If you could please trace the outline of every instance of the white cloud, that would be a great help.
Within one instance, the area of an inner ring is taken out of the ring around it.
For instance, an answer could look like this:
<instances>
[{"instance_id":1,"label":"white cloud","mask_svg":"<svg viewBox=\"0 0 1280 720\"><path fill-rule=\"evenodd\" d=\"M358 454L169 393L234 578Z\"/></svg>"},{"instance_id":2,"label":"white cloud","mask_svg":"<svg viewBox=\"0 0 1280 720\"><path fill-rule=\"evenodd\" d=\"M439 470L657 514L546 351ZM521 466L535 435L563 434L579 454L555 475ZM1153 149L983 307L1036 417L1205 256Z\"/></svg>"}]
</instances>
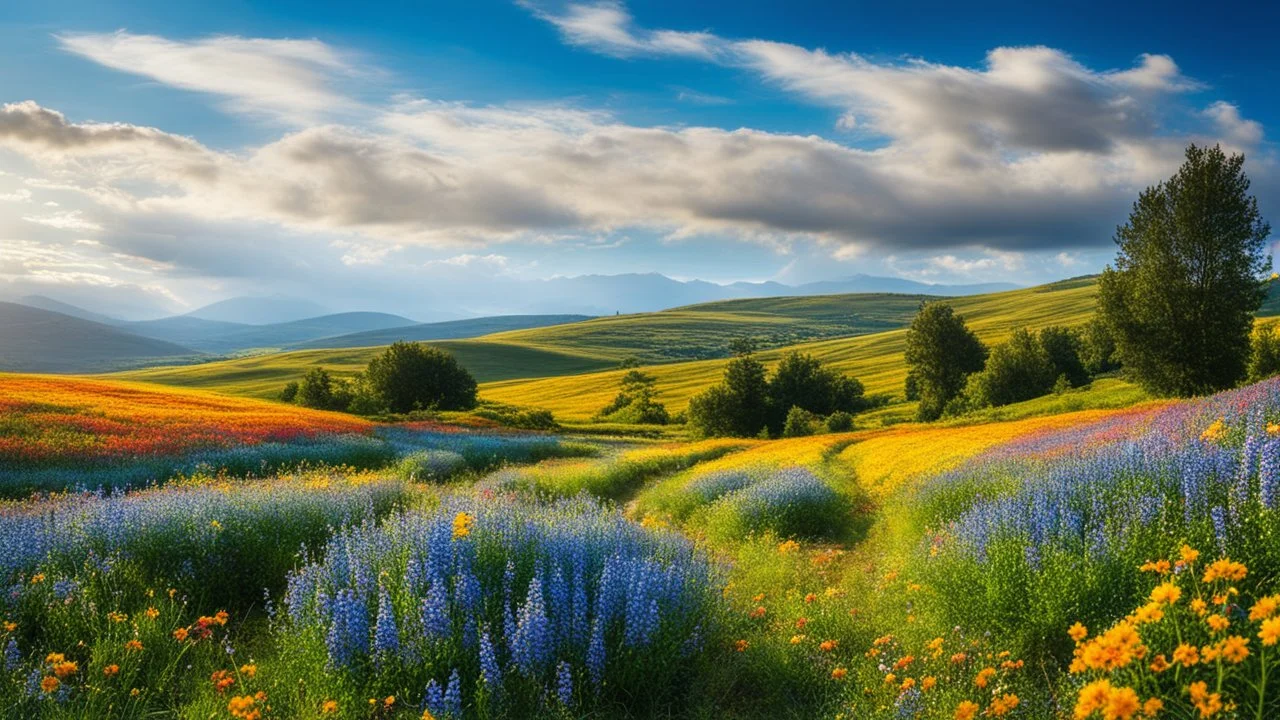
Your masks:
<instances>
[{"instance_id":1,"label":"white cloud","mask_svg":"<svg viewBox=\"0 0 1280 720\"><path fill-rule=\"evenodd\" d=\"M509 260L506 256L491 253L484 255L466 253L443 259L428 261L426 266L441 265L459 267L466 267L487 266L498 269L507 268Z\"/></svg>"},{"instance_id":2,"label":"white cloud","mask_svg":"<svg viewBox=\"0 0 1280 720\"><path fill-rule=\"evenodd\" d=\"M97 232L103 229L101 225L83 217L81 210L52 213L48 215L34 216L22 216L23 221L60 230Z\"/></svg>"},{"instance_id":3,"label":"white cloud","mask_svg":"<svg viewBox=\"0 0 1280 720\"><path fill-rule=\"evenodd\" d=\"M1205 115L1213 120L1218 130L1230 141L1237 144L1251 147L1256 145L1263 140L1263 129L1261 124L1256 121L1244 119L1240 114L1237 106L1223 101L1219 101L1212 104L1204 111Z\"/></svg>"},{"instance_id":4,"label":"white cloud","mask_svg":"<svg viewBox=\"0 0 1280 720\"><path fill-rule=\"evenodd\" d=\"M0 193L0 201L7 202L13 202L30 203L32 195L30 191L24 188L20 188L15 191L10 193Z\"/></svg>"},{"instance_id":5,"label":"white cloud","mask_svg":"<svg viewBox=\"0 0 1280 720\"><path fill-rule=\"evenodd\" d=\"M354 103L336 88L340 81L364 74L349 58L318 39L270 39L217 36L187 42L155 36L134 34L122 30L112 33L68 33L54 36L65 50L117 70L146 77L169 86L224 97L230 109L243 112L264 113L293 121L305 121L354 107Z\"/></svg>"},{"instance_id":6,"label":"white cloud","mask_svg":"<svg viewBox=\"0 0 1280 720\"><path fill-rule=\"evenodd\" d=\"M537 3L526 0L517 0L536 15L557 27L567 43L622 57L643 54L669 54L710 59L715 54L716 37L706 32L684 32L667 30L647 31L635 28L633 19L622 3L609 0L593 3L569 3L561 13L547 12Z\"/></svg>"}]
</instances>

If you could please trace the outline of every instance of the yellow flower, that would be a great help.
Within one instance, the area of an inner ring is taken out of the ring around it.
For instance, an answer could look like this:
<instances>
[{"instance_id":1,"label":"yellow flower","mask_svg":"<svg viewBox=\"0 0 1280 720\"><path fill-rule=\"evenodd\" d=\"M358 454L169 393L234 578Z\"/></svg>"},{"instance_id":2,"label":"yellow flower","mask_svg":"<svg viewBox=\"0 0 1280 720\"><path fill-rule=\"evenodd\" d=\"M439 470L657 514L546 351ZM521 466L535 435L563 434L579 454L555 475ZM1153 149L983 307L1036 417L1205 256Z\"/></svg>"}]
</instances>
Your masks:
<instances>
[{"instance_id":1,"label":"yellow flower","mask_svg":"<svg viewBox=\"0 0 1280 720\"><path fill-rule=\"evenodd\" d=\"M244 675L249 678L255 678L257 669L256 665L251 664L247 664L240 667L240 673Z\"/></svg>"},{"instance_id":2,"label":"yellow flower","mask_svg":"<svg viewBox=\"0 0 1280 720\"><path fill-rule=\"evenodd\" d=\"M1250 653L1247 647L1248 639L1240 636L1230 636L1223 643L1221 650L1222 657L1233 664L1238 664L1244 661Z\"/></svg>"},{"instance_id":3,"label":"yellow flower","mask_svg":"<svg viewBox=\"0 0 1280 720\"><path fill-rule=\"evenodd\" d=\"M991 667L984 667L976 676L974 682L977 687L982 688L986 688L991 680L996 674L996 670Z\"/></svg>"},{"instance_id":4,"label":"yellow flower","mask_svg":"<svg viewBox=\"0 0 1280 720\"><path fill-rule=\"evenodd\" d=\"M1230 621L1225 616L1218 614L1208 615L1205 622L1213 632L1220 632L1226 629L1230 625Z\"/></svg>"},{"instance_id":5,"label":"yellow flower","mask_svg":"<svg viewBox=\"0 0 1280 720\"><path fill-rule=\"evenodd\" d=\"M119 672L119 666L115 664L111 664L103 667L103 672L104 676L108 678L116 676Z\"/></svg>"},{"instance_id":6,"label":"yellow flower","mask_svg":"<svg viewBox=\"0 0 1280 720\"><path fill-rule=\"evenodd\" d=\"M126 642L124 646L125 650L136 651L140 651L144 648L142 644L138 639L133 639Z\"/></svg>"},{"instance_id":7,"label":"yellow flower","mask_svg":"<svg viewBox=\"0 0 1280 720\"><path fill-rule=\"evenodd\" d=\"M791 645L798 645L804 641L804 635L791 635Z\"/></svg>"},{"instance_id":8,"label":"yellow flower","mask_svg":"<svg viewBox=\"0 0 1280 720\"><path fill-rule=\"evenodd\" d=\"M1171 605L1176 603L1180 599L1182 591L1177 585L1171 582L1165 582L1155 587L1150 596L1151 601Z\"/></svg>"},{"instance_id":9,"label":"yellow flower","mask_svg":"<svg viewBox=\"0 0 1280 720\"><path fill-rule=\"evenodd\" d=\"M1280 616L1263 621L1258 636L1261 640L1264 646L1274 646L1280 638Z\"/></svg>"},{"instance_id":10,"label":"yellow flower","mask_svg":"<svg viewBox=\"0 0 1280 720\"><path fill-rule=\"evenodd\" d=\"M1147 700L1143 705L1143 715L1148 718L1154 718L1164 708L1164 704L1162 700L1153 696Z\"/></svg>"},{"instance_id":11,"label":"yellow flower","mask_svg":"<svg viewBox=\"0 0 1280 720\"><path fill-rule=\"evenodd\" d=\"M1180 664L1184 667L1190 667L1200 662L1200 651L1196 649L1196 645L1190 645L1183 643L1173 650L1173 661Z\"/></svg>"},{"instance_id":12,"label":"yellow flower","mask_svg":"<svg viewBox=\"0 0 1280 720\"><path fill-rule=\"evenodd\" d=\"M749 643L746 639L741 639L736 641L735 646L736 652L745 652L749 647Z\"/></svg>"},{"instance_id":13,"label":"yellow flower","mask_svg":"<svg viewBox=\"0 0 1280 720\"><path fill-rule=\"evenodd\" d=\"M145 612L147 618L153 620L157 618L160 613L158 609L154 607L149 607Z\"/></svg>"},{"instance_id":14,"label":"yellow flower","mask_svg":"<svg viewBox=\"0 0 1280 720\"><path fill-rule=\"evenodd\" d=\"M4 625L4 630L7 632L13 632L18 628L17 623L13 622L5 622Z\"/></svg>"},{"instance_id":15,"label":"yellow flower","mask_svg":"<svg viewBox=\"0 0 1280 720\"><path fill-rule=\"evenodd\" d=\"M332 714L338 712L339 706L336 700L326 700L321 707L321 714Z\"/></svg>"},{"instance_id":16,"label":"yellow flower","mask_svg":"<svg viewBox=\"0 0 1280 720\"><path fill-rule=\"evenodd\" d=\"M847 675L847 669L843 667L835 667L831 673L831 677L836 680L843 680Z\"/></svg>"},{"instance_id":17,"label":"yellow flower","mask_svg":"<svg viewBox=\"0 0 1280 720\"><path fill-rule=\"evenodd\" d=\"M1111 690L1108 696L1106 704L1103 708L1103 716L1108 720L1128 720L1136 714L1140 707L1140 702L1136 691L1129 687L1118 687Z\"/></svg>"},{"instance_id":18,"label":"yellow flower","mask_svg":"<svg viewBox=\"0 0 1280 720\"><path fill-rule=\"evenodd\" d=\"M1158 673L1162 672L1170 667L1168 660L1164 654L1157 654L1149 666L1153 672Z\"/></svg>"},{"instance_id":19,"label":"yellow flower","mask_svg":"<svg viewBox=\"0 0 1280 720\"><path fill-rule=\"evenodd\" d=\"M1256 622L1262 620L1272 617L1280 607L1280 595L1273 595L1264 597L1258 599L1251 608L1249 616L1250 621Z\"/></svg>"},{"instance_id":20,"label":"yellow flower","mask_svg":"<svg viewBox=\"0 0 1280 720\"><path fill-rule=\"evenodd\" d=\"M798 542L794 540L788 540L781 543L778 547L778 552L781 554L790 554L799 550L800 546Z\"/></svg>"},{"instance_id":21,"label":"yellow flower","mask_svg":"<svg viewBox=\"0 0 1280 720\"><path fill-rule=\"evenodd\" d=\"M37 573L32 576L30 580L31 584L39 584L45 580L45 575L42 573Z\"/></svg>"},{"instance_id":22,"label":"yellow flower","mask_svg":"<svg viewBox=\"0 0 1280 720\"><path fill-rule=\"evenodd\" d=\"M1081 719L1090 717L1095 711L1105 706L1109 699L1113 688L1107 679L1100 679L1089 683L1082 688L1078 697L1074 712L1075 717Z\"/></svg>"},{"instance_id":23,"label":"yellow flower","mask_svg":"<svg viewBox=\"0 0 1280 720\"><path fill-rule=\"evenodd\" d=\"M1201 599L1197 598L1192 600L1190 604L1191 609L1199 615L1202 616L1207 613L1207 603Z\"/></svg>"},{"instance_id":24,"label":"yellow flower","mask_svg":"<svg viewBox=\"0 0 1280 720\"><path fill-rule=\"evenodd\" d=\"M60 685L59 679L53 676L46 676L41 681L40 687L44 693L51 693L57 690Z\"/></svg>"},{"instance_id":25,"label":"yellow flower","mask_svg":"<svg viewBox=\"0 0 1280 720\"><path fill-rule=\"evenodd\" d=\"M1134 621L1138 624L1145 624L1158 622L1165 616L1160 602L1150 602L1137 610L1134 614Z\"/></svg>"},{"instance_id":26,"label":"yellow flower","mask_svg":"<svg viewBox=\"0 0 1280 720\"><path fill-rule=\"evenodd\" d=\"M1079 622L1077 622L1069 629L1068 633L1072 640L1078 644L1086 638L1088 634L1088 630L1086 626Z\"/></svg>"},{"instance_id":27,"label":"yellow flower","mask_svg":"<svg viewBox=\"0 0 1280 720\"><path fill-rule=\"evenodd\" d=\"M1150 561L1146 562L1139 568L1141 572L1150 572L1162 575L1167 575L1171 570L1171 566L1168 560L1161 559L1157 561Z\"/></svg>"},{"instance_id":28,"label":"yellow flower","mask_svg":"<svg viewBox=\"0 0 1280 720\"><path fill-rule=\"evenodd\" d=\"M921 679L921 691L928 691L936 687L937 681L934 676L926 676Z\"/></svg>"},{"instance_id":29,"label":"yellow flower","mask_svg":"<svg viewBox=\"0 0 1280 720\"><path fill-rule=\"evenodd\" d=\"M429 709L425 709L422 715L420 720L435 720L435 718L432 714Z\"/></svg>"},{"instance_id":30,"label":"yellow flower","mask_svg":"<svg viewBox=\"0 0 1280 720\"><path fill-rule=\"evenodd\" d=\"M1193 563L1198 559L1200 554L1198 550L1192 548L1191 546L1184 544L1180 551L1180 557L1183 562L1188 564Z\"/></svg>"},{"instance_id":31,"label":"yellow flower","mask_svg":"<svg viewBox=\"0 0 1280 720\"><path fill-rule=\"evenodd\" d=\"M1017 695L1010 693L1006 693L1005 695L993 698L991 703L987 710L987 714L994 717L1001 717L1013 711L1018 705L1020 701Z\"/></svg>"},{"instance_id":32,"label":"yellow flower","mask_svg":"<svg viewBox=\"0 0 1280 720\"><path fill-rule=\"evenodd\" d=\"M971 701L965 700L958 705L953 716L954 720L973 720L977 715L980 709L979 705Z\"/></svg>"},{"instance_id":33,"label":"yellow flower","mask_svg":"<svg viewBox=\"0 0 1280 720\"><path fill-rule=\"evenodd\" d=\"M1219 693L1209 693L1207 687L1207 683L1203 681L1198 681L1191 684L1188 688L1188 692L1194 705L1200 713L1201 718L1209 718L1218 713L1222 708L1221 697Z\"/></svg>"},{"instance_id":34,"label":"yellow flower","mask_svg":"<svg viewBox=\"0 0 1280 720\"><path fill-rule=\"evenodd\" d=\"M60 679L64 679L78 672L78 664L73 661L64 661L53 665L53 673Z\"/></svg>"},{"instance_id":35,"label":"yellow flower","mask_svg":"<svg viewBox=\"0 0 1280 720\"><path fill-rule=\"evenodd\" d=\"M475 522L475 516L465 512L458 512L455 516L452 525L452 537L456 540L468 536Z\"/></svg>"},{"instance_id":36,"label":"yellow flower","mask_svg":"<svg viewBox=\"0 0 1280 720\"><path fill-rule=\"evenodd\" d=\"M1247 567L1243 564L1225 558L1213 562L1206 570L1203 579L1203 583L1210 583L1220 579L1224 579L1232 582L1243 580L1247 574Z\"/></svg>"}]
</instances>

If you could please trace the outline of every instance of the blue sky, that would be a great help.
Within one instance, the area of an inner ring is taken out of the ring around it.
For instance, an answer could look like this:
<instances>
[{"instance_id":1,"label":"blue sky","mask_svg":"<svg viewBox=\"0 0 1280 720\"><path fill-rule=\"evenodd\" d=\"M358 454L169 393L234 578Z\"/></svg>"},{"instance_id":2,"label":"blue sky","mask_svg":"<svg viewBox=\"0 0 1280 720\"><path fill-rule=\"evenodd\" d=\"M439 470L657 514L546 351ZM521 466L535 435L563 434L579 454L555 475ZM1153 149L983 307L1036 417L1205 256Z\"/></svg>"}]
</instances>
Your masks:
<instances>
[{"instance_id":1,"label":"blue sky","mask_svg":"<svg viewBox=\"0 0 1280 720\"><path fill-rule=\"evenodd\" d=\"M1280 123L1278 9L1255 4L1109 3L1060 9L1037 4L746 2L223 2L180 7L175 3L54 0L8 8L0 21L0 105L0 292L0 296L37 292L75 300L177 309L263 288L391 309L460 283L501 288L505 280L591 273L658 272L680 278L806 282L865 272L947 284L999 280L1028 284L1098 270L1112 255L1110 236L1138 190L1170 173L1187 141L1218 142L1246 154L1265 215L1280 210L1272 130Z\"/></svg>"}]
</instances>

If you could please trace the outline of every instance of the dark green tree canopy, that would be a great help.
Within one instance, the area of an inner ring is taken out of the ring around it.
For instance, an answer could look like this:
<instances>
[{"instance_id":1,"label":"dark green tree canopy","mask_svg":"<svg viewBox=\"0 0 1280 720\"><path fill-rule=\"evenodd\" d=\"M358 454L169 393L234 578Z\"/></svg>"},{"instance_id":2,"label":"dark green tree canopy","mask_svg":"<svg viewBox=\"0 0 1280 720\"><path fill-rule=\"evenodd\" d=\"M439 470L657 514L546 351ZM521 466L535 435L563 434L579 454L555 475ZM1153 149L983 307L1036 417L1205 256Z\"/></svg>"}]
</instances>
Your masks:
<instances>
[{"instance_id":1,"label":"dark green tree canopy","mask_svg":"<svg viewBox=\"0 0 1280 720\"><path fill-rule=\"evenodd\" d=\"M1019 329L1013 333L1008 341L994 347L986 361L984 369L969 378L964 392L966 406L974 408L1005 405L1030 399L1048 393L1052 388L1059 374L1040 339L1025 329Z\"/></svg>"},{"instance_id":2,"label":"dark green tree canopy","mask_svg":"<svg viewBox=\"0 0 1280 720\"><path fill-rule=\"evenodd\" d=\"M370 361L364 378L373 391L385 401L387 408L393 412L405 413L418 409L462 410L476 406L477 384L473 377L459 365L453 356L439 349L416 342L396 342Z\"/></svg>"},{"instance_id":3,"label":"dark green tree canopy","mask_svg":"<svg viewBox=\"0 0 1280 720\"><path fill-rule=\"evenodd\" d=\"M1089 382L1089 374L1084 365L1081 355L1083 344L1080 333L1073 329L1060 326L1051 326L1041 330L1038 336L1038 340L1053 367L1054 380L1061 376L1065 377L1071 387L1080 387Z\"/></svg>"},{"instance_id":4,"label":"dark green tree canopy","mask_svg":"<svg viewBox=\"0 0 1280 720\"><path fill-rule=\"evenodd\" d=\"M670 419L666 406L656 401L656 378L639 370L631 369L620 379L620 390L611 403L597 413L596 418L600 420L629 423L667 424Z\"/></svg>"},{"instance_id":5,"label":"dark green tree canopy","mask_svg":"<svg viewBox=\"0 0 1280 720\"><path fill-rule=\"evenodd\" d=\"M1193 145L1187 148L1185 162L1173 177L1141 193L1126 224L1118 228L1115 239L1120 248L1114 266L1105 270L1100 283L1099 313L1114 338L1119 358L1129 373L1147 390L1161 395L1192 395L1214 392L1234 385L1245 375L1253 316L1265 296L1261 277L1270 265L1264 251L1270 227L1261 217L1243 169L1244 155L1226 155L1220 147L1204 148Z\"/></svg>"},{"instance_id":6,"label":"dark green tree canopy","mask_svg":"<svg viewBox=\"0 0 1280 720\"><path fill-rule=\"evenodd\" d=\"M986 349L951 306L943 302L934 301L923 303L906 334L905 358L909 368L909 393L919 398L918 418L926 422L940 417L947 403L963 390L967 376L982 369L986 356Z\"/></svg>"},{"instance_id":7,"label":"dark green tree canopy","mask_svg":"<svg viewBox=\"0 0 1280 720\"><path fill-rule=\"evenodd\" d=\"M825 416L837 411L853 413L865 409L864 388L860 382L829 368L823 367L820 361L811 355L795 351L784 356L775 370L769 384L770 417L769 426L773 434L781 433L791 408L800 408L811 413Z\"/></svg>"}]
</instances>

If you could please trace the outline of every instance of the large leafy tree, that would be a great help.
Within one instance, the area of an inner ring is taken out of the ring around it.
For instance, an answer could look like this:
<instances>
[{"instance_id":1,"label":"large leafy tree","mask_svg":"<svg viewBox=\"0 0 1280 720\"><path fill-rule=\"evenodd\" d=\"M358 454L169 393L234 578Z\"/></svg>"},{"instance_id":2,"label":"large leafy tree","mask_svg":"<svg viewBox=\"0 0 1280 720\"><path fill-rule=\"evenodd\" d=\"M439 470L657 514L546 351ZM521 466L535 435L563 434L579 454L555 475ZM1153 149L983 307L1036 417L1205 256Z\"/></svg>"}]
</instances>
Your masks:
<instances>
[{"instance_id":1,"label":"large leafy tree","mask_svg":"<svg viewBox=\"0 0 1280 720\"><path fill-rule=\"evenodd\" d=\"M1266 295L1260 277L1271 263L1263 251L1271 228L1259 214L1256 199L1249 194L1250 181L1243 170L1244 156L1225 154L1220 147L1206 148L1190 145L1183 166L1169 179L1145 190L1134 205L1127 223L1117 229L1115 240L1120 245L1114 268L1107 267L1100 282L1099 314L1114 338L1119 358L1130 374L1147 390L1160 395L1196 395L1232 387L1246 374L1253 315Z\"/></svg>"},{"instance_id":2,"label":"large leafy tree","mask_svg":"<svg viewBox=\"0 0 1280 720\"><path fill-rule=\"evenodd\" d=\"M753 437L766 427L768 408L768 387L765 366L751 354L749 346L744 345L733 350L738 355L727 364L723 382L708 389L691 400L688 412L689 423L700 434L711 436Z\"/></svg>"},{"instance_id":3,"label":"large leafy tree","mask_svg":"<svg viewBox=\"0 0 1280 720\"><path fill-rule=\"evenodd\" d=\"M453 356L436 348L414 342L396 342L370 361L364 377L371 388L383 400L391 411L404 413L417 409L459 410L476 406L477 383L465 368L461 367Z\"/></svg>"},{"instance_id":4,"label":"large leafy tree","mask_svg":"<svg viewBox=\"0 0 1280 720\"><path fill-rule=\"evenodd\" d=\"M967 376L982 369L986 358L986 349L949 304L935 301L922 304L906 335L905 359L909 367L908 394L919 398L918 418L924 422L939 418L946 404L960 393L964 387Z\"/></svg>"},{"instance_id":5,"label":"large leafy tree","mask_svg":"<svg viewBox=\"0 0 1280 720\"><path fill-rule=\"evenodd\" d=\"M859 381L823 366L819 360L811 355L794 351L784 356L778 365L769 384L770 406L769 427L774 435L782 432L790 410L796 406L816 415L827 415L839 411L853 413L865 409L864 387Z\"/></svg>"}]
</instances>

